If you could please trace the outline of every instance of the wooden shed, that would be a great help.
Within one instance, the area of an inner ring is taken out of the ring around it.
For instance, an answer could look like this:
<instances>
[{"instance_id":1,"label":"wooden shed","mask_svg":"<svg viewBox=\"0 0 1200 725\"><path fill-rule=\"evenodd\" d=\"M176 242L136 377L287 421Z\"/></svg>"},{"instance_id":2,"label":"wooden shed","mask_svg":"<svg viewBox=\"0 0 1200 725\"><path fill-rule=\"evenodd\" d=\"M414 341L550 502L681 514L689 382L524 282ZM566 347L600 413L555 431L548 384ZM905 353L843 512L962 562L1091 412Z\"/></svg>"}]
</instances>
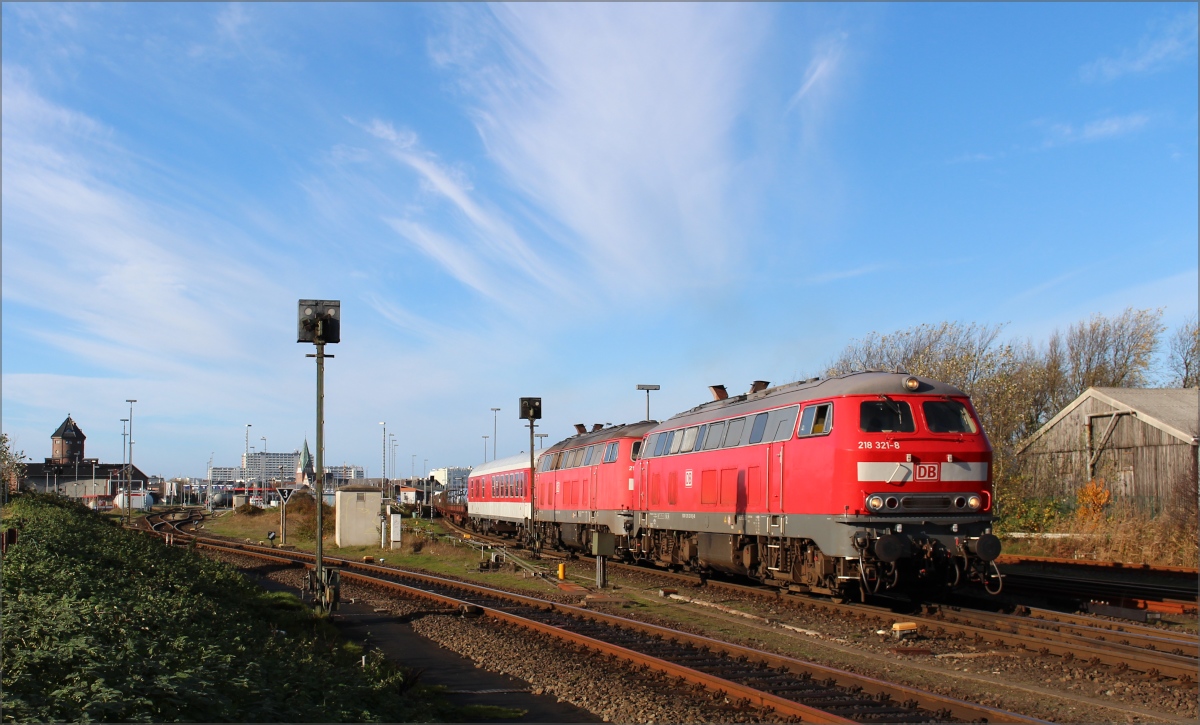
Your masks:
<instances>
[{"instance_id":1,"label":"wooden shed","mask_svg":"<svg viewBox=\"0 0 1200 725\"><path fill-rule=\"evenodd\" d=\"M1089 388L1042 427L1017 449L1021 470L1030 476L1035 490L1054 496L1073 496L1076 490L1093 477L1103 479L1114 497L1159 512L1177 486L1190 484L1191 496L1195 496L1198 434L1200 430L1200 389L1142 389L1138 388Z\"/></svg>"}]
</instances>

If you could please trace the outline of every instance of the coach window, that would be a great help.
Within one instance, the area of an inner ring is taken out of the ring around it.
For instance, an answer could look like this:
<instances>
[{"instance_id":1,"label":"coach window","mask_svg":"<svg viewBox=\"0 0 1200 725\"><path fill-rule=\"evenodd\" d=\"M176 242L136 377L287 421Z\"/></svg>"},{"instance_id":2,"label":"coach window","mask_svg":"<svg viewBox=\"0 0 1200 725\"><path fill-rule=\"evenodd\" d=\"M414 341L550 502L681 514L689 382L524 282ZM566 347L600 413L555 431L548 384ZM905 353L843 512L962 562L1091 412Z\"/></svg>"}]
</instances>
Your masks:
<instances>
[{"instance_id":1,"label":"coach window","mask_svg":"<svg viewBox=\"0 0 1200 725\"><path fill-rule=\"evenodd\" d=\"M746 421L746 417L735 419L729 422L726 438L724 443L724 447L734 447L740 445L742 435Z\"/></svg>"},{"instance_id":2,"label":"coach window","mask_svg":"<svg viewBox=\"0 0 1200 725\"><path fill-rule=\"evenodd\" d=\"M680 451L684 438L684 430L676 430L671 433L671 440L669 446L669 454L676 454Z\"/></svg>"},{"instance_id":3,"label":"coach window","mask_svg":"<svg viewBox=\"0 0 1200 725\"><path fill-rule=\"evenodd\" d=\"M755 444L761 442L766 431L769 413L760 413L755 416L753 422L749 442L751 444Z\"/></svg>"},{"instance_id":4,"label":"coach window","mask_svg":"<svg viewBox=\"0 0 1200 725\"><path fill-rule=\"evenodd\" d=\"M937 433L977 433L977 428L965 405L957 401L950 400L926 401L921 403L926 425L930 432Z\"/></svg>"},{"instance_id":5,"label":"coach window","mask_svg":"<svg viewBox=\"0 0 1200 725\"><path fill-rule=\"evenodd\" d=\"M880 400L868 401L863 401L860 406L860 427L863 432L913 432L915 429L910 406L907 402L893 400L881 395Z\"/></svg>"},{"instance_id":6,"label":"coach window","mask_svg":"<svg viewBox=\"0 0 1200 725\"><path fill-rule=\"evenodd\" d=\"M680 450L681 453L687 453L693 451L698 431L698 426L693 426L688 428L684 431L682 443Z\"/></svg>"},{"instance_id":7,"label":"coach window","mask_svg":"<svg viewBox=\"0 0 1200 725\"><path fill-rule=\"evenodd\" d=\"M832 418L832 404L827 403L805 407L802 415L797 437L803 437L828 434L831 430Z\"/></svg>"},{"instance_id":8,"label":"coach window","mask_svg":"<svg viewBox=\"0 0 1200 725\"><path fill-rule=\"evenodd\" d=\"M720 447L725 427L725 422L719 422L717 423L709 424L707 433L705 437L704 450L711 450Z\"/></svg>"}]
</instances>

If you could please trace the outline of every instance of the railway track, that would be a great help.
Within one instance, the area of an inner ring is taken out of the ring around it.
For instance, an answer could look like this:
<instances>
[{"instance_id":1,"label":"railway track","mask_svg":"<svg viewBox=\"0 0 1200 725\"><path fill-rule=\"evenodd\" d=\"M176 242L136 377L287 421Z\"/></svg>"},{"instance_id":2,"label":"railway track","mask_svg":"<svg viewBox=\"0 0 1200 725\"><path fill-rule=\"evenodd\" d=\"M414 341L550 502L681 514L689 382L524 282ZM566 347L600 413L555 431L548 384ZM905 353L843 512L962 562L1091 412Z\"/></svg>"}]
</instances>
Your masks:
<instances>
[{"instance_id":1,"label":"railway track","mask_svg":"<svg viewBox=\"0 0 1200 725\"><path fill-rule=\"evenodd\" d=\"M1200 639L1195 635L1077 615L1060 614L1050 610L1021 607L1015 615L936 605L926 605L923 614L905 614L903 618L918 625L928 634L965 638L990 645L1058 657L1067 662L1115 668L1117 672L1132 671L1148 677L1168 677L1187 687L1200 679ZM742 584L631 565L608 563L610 570L635 572L663 578L687 586L727 592L740 597L763 598L788 606L809 607L844 616L870 619L889 627L896 619L896 612L887 607L838 603L824 599L787 597L774 588ZM503 540L471 534L476 539L482 538L503 545Z\"/></svg>"},{"instance_id":2,"label":"railway track","mask_svg":"<svg viewBox=\"0 0 1200 725\"><path fill-rule=\"evenodd\" d=\"M326 556L326 566L340 566L342 579L433 602L442 609L453 609L465 615L487 616L674 677L680 683L721 695L736 703L774 710L778 714L816 723L945 722L949 721L1043 723L1037 719L791 658L605 613L426 574ZM202 547L293 566L311 566L313 557L306 553L197 537L180 530L195 517L163 518L146 521L155 532Z\"/></svg>"}]
</instances>

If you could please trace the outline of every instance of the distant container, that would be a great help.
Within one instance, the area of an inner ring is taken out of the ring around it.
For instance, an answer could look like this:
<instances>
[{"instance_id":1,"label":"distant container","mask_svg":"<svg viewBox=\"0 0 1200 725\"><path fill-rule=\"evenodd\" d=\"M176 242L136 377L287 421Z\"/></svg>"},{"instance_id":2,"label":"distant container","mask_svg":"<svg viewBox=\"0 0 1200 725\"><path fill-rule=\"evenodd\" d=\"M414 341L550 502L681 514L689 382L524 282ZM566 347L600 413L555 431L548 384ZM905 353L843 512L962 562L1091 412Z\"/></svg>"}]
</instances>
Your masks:
<instances>
[{"instance_id":1,"label":"distant container","mask_svg":"<svg viewBox=\"0 0 1200 725\"><path fill-rule=\"evenodd\" d=\"M153 504L154 500L151 493L134 491L130 496L130 500L132 505L132 510L149 510ZM113 499L113 506L123 510L127 508L126 501L127 494L124 492L119 492Z\"/></svg>"}]
</instances>

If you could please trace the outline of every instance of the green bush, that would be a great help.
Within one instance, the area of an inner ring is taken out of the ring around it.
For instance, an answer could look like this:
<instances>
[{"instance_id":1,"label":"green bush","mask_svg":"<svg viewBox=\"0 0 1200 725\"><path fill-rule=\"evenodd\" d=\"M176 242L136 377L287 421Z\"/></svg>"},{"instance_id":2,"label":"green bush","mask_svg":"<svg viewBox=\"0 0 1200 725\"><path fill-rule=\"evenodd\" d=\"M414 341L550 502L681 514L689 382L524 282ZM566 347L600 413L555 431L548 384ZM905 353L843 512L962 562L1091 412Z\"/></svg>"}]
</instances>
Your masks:
<instances>
[{"instance_id":1,"label":"green bush","mask_svg":"<svg viewBox=\"0 0 1200 725\"><path fill-rule=\"evenodd\" d=\"M1052 531L1063 521L1069 519L1073 512L1072 502L1057 499L1035 498L1005 498L998 507L994 528L997 533L1026 532L1038 533Z\"/></svg>"},{"instance_id":2,"label":"green bush","mask_svg":"<svg viewBox=\"0 0 1200 725\"><path fill-rule=\"evenodd\" d=\"M234 568L182 548L166 548L157 538L124 529L79 505L54 496L22 496L6 508L3 526L19 528L20 538L3 561L3 716L5 721L421 721L460 719L463 715L423 688L414 688L415 677L373 652L363 668L360 648L339 641L331 625L316 617L294 596L266 592L245 580Z\"/></svg>"}]
</instances>

